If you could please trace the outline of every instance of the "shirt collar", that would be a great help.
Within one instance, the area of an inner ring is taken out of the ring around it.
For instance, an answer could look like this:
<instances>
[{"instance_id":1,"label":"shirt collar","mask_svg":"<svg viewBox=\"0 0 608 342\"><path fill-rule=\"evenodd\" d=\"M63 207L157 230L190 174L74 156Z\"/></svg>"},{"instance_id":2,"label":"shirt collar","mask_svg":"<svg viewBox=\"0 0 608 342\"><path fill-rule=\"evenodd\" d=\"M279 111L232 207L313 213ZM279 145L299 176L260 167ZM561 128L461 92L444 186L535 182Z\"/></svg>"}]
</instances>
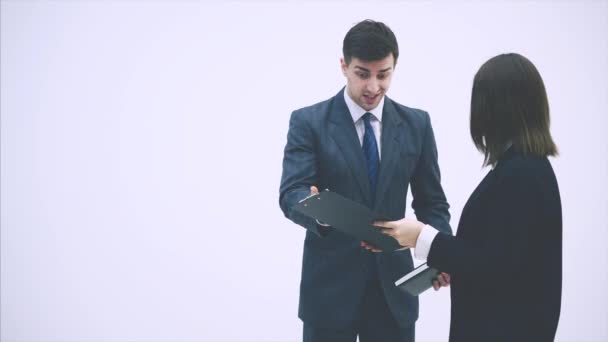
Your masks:
<instances>
[{"instance_id":1,"label":"shirt collar","mask_svg":"<svg viewBox=\"0 0 608 342\"><path fill-rule=\"evenodd\" d=\"M367 111L354 102L348 94L348 90L346 86L343 93L345 102L353 119L353 122L357 122L365 113L370 112L380 123L382 119L382 113L384 105L385 96L382 97L378 105L373 110Z\"/></svg>"}]
</instances>

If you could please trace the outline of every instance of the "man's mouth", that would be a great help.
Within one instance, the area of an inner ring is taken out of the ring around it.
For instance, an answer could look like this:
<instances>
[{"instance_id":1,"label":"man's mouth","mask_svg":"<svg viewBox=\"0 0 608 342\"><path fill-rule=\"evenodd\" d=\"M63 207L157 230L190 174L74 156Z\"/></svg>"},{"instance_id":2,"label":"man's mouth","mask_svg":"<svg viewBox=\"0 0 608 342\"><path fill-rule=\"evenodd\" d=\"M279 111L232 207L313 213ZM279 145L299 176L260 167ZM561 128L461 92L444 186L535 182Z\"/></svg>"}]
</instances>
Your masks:
<instances>
[{"instance_id":1,"label":"man's mouth","mask_svg":"<svg viewBox=\"0 0 608 342\"><path fill-rule=\"evenodd\" d=\"M367 104L371 104L375 103L378 98L380 95L378 94L373 96L369 95L363 95L364 99Z\"/></svg>"}]
</instances>

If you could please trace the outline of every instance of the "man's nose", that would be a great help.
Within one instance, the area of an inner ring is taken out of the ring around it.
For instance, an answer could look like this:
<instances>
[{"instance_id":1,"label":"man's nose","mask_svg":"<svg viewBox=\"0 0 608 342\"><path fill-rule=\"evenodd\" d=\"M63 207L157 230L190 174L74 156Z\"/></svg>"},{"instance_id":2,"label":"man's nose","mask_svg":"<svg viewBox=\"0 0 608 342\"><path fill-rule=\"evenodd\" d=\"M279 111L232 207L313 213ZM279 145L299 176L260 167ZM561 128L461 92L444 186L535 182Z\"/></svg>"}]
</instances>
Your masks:
<instances>
[{"instance_id":1,"label":"man's nose","mask_svg":"<svg viewBox=\"0 0 608 342\"><path fill-rule=\"evenodd\" d=\"M378 93L380 86L379 81L374 78L373 78L369 80L366 85L366 89L369 93L374 94Z\"/></svg>"}]
</instances>

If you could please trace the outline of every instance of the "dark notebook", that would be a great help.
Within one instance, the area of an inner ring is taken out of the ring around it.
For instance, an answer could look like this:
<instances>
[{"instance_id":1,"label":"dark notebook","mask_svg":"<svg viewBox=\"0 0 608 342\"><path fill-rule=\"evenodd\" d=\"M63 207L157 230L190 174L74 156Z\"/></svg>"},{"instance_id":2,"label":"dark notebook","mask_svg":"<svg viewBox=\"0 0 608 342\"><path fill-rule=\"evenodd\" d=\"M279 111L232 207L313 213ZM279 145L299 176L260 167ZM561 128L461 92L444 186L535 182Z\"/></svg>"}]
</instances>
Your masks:
<instances>
[{"instance_id":1,"label":"dark notebook","mask_svg":"<svg viewBox=\"0 0 608 342\"><path fill-rule=\"evenodd\" d=\"M324 191L320 193L306 198L292 208L307 216L311 217L353 237L359 240L368 242L382 251L392 251L403 248L395 239L381 232L380 228L373 226L373 222L383 219L365 206L331 191Z\"/></svg>"},{"instance_id":2,"label":"dark notebook","mask_svg":"<svg viewBox=\"0 0 608 342\"><path fill-rule=\"evenodd\" d=\"M437 277L439 271L435 269L430 267L425 263L419 266L395 282L396 287L397 286L411 295L417 296L421 293L432 287L432 283Z\"/></svg>"}]
</instances>

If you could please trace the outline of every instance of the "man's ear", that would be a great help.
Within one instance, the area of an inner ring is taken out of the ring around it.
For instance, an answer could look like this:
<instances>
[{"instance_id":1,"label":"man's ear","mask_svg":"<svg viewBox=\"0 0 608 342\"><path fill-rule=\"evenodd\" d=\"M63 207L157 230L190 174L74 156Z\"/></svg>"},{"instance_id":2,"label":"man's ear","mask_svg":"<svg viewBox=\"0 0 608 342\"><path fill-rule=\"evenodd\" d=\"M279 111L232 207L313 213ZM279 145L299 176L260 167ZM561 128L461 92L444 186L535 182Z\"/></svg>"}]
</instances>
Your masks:
<instances>
[{"instance_id":1,"label":"man's ear","mask_svg":"<svg viewBox=\"0 0 608 342\"><path fill-rule=\"evenodd\" d=\"M346 71L348 67L347 63L346 63L344 58L342 58L344 57L340 58L341 69L344 75L346 76Z\"/></svg>"}]
</instances>

